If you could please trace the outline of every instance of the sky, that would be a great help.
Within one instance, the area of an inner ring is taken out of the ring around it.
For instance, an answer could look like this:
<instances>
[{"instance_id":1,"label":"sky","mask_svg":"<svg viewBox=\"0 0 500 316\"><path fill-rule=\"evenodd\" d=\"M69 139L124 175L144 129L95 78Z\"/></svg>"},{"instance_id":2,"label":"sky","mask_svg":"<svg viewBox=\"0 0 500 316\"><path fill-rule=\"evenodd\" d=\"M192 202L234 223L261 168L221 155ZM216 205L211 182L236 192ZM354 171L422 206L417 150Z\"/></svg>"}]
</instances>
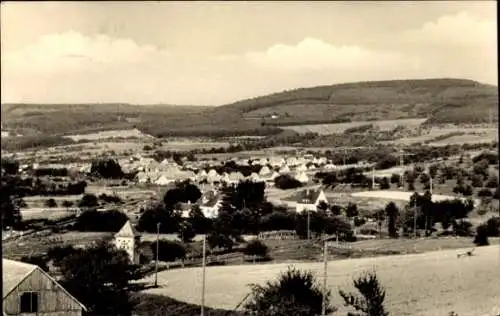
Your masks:
<instances>
[{"instance_id":1,"label":"sky","mask_svg":"<svg viewBox=\"0 0 500 316\"><path fill-rule=\"evenodd\" d=\"M400 79L441 78L463 78L496 85L498 79L496 1L433 1L427 2L397 1L273 2L81 2L1 2L1 103L95 103L118 102L142 104L220 105L243 99L290 89L347 82Z\"/></svg>"}]
</instances>

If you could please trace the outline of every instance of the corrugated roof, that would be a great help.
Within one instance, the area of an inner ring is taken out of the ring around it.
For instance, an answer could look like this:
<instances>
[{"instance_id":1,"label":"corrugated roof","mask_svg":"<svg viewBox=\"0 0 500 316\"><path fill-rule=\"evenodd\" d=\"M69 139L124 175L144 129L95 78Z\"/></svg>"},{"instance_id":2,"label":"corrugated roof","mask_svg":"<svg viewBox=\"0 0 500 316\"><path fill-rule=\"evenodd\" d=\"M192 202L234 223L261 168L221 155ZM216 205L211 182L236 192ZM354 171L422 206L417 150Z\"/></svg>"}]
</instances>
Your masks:
<instances>
[{"instance_id":1,"label":"corrugated roof","mask_svg":"<svg viewBox=\"0 0 500 316\"><path fill-rule=\"evenodd\" d=\"M38 267L35 265L7 259L2 259L3 271L2 275L3 279L3 298L5 298L17 285Z\"/></svg>"},{"instance_id":2,"label":"corrugated roof","mask_svg":"<svg viewBox=\"0 0 500 316\"><path fill-rule=\"evenodd\" d=\"M133 237L140 236L139 232L136 231L129 220L124 225L120 230L120 231L115 234L115 237Z\"/></svg>"}]
</instances>

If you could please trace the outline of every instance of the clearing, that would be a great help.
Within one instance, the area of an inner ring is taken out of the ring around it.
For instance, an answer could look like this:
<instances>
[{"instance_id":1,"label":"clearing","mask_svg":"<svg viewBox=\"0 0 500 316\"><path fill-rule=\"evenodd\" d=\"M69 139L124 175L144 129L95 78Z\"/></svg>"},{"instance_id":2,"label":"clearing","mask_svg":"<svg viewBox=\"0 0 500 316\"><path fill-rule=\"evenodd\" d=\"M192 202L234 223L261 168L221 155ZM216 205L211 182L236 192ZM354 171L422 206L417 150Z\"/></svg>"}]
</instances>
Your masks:
<instances>
[{"instance_id":1,"label":"clearing","mask_svg":"<svg viewBox=\"0 0 500 316\"><path fill-rule=\"evenodd\" d=\"M298 133L304 133L310 132L317 133L321 135L336 134L341 134L346 130L350 128L371 124L378 127L383 131L387 130L391 130L395 128L400 125L407 127L416 127L420 125L425 122L426 118L413 118L411 119L381 120L382 121L355 121L347 123L323 124L298 125L290 126L283 126L280 128L286 129L290 129Z\"/></svg>"},{"instance_id":2,"label":"clearing","mask_svg":"<svg viewBox=\"0 0 500 316\"><path fill-rule=\"evenodd\" d=\"M457 254L466 251L461 249L439 251L412 255L399 255L383 257L341 260L329 262L327 282L332 292L333 305L339 307L339 312L345 312L338 290L353 291L352 279L365 271L375 270L387 292L386 305L389 312L394 315L446 315L452 310L462 316L495 315L500 312L500 282L491 282L500 278L500 270L497 265L500 258L500 250L497 245L476 249L476 256L457 259ZM205 301L207 306L228 309L234 309L250 290L248 284L253 283L261 284L276 277L287 268L288 264L258 264L256 265L209 267L206 271L206 292ZM201 268L179 269L160 272L158 278L160 288L146 290L150 293L167 295L186 302L198 304L200 300L201 282ZM295 263L294 267L313 271L321 281L323 262ZM147 281L152 281L155 276L150 276Z\"/></svg>"}]
</instances>

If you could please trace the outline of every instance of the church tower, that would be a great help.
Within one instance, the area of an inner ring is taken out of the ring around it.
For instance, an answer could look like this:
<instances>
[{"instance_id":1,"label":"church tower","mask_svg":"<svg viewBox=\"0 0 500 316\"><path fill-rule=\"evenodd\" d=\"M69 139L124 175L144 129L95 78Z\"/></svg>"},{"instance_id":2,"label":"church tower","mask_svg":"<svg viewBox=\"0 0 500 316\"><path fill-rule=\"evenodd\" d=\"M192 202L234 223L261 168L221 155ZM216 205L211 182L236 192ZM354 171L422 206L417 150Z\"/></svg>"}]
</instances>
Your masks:
<instances>
[{"instance_id":1,"label":"church tower","mask_svg":"<svg viewBox=\"0 0 500 316\"><path fill-rule=\"evenodd\" d=\"M119 232L114 235L115 239L115 244L118 249L125 250L128 254L132 264L139 264L139 259L138 246L140 242L140 233L135 230L129 220L124 225Z\"/></svg>"}]
</instances>

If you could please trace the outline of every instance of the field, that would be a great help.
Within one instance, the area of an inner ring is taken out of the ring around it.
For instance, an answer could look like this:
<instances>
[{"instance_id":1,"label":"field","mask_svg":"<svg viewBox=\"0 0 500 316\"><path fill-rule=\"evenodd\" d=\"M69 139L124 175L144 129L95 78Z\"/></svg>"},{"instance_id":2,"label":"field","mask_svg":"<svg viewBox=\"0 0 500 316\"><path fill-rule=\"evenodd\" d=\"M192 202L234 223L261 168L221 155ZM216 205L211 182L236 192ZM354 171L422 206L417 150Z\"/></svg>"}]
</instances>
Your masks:
<instances>
[{"instance_id":1,"label":"field","mask_svg":"<svg viewBox=\"0 0 500 316\"><path fill-rule=\"evenodd\" d=\"M285 129L290 129L296 132L301 134L309 132L317 133L321 135L336 134L341 134L346 130L350 128L361 126L369 124L374 124L374 126L378 126L382 131L391 130L395 128L400 125L407 127L417 127L421 125L427 118L416 118L412 119L400 119L392 120L370 121L358 121L346 123L326 124L297 125L287 126L281 126Z\"/></svg>"},{"instance_id":2,"label":"field","mask_svg":"<svg viewBox=\"0 0 500 316\"><path fill-rule=\"evenodd\" d=\"M60 208L34 208L22 209L20 210L21 214L23 220L45 219L52 220L57 220L65 218L70 216L75 215L75 212L67 209L68 208L64 208L58 207Z\"/></svg>"},{"instance_id":3,"label":"field","mask_svg":"<svg viewBox=\"0 0 500 316\"><path fill-rule=\"evenodd\" d=\"M392 315L439 316L446 315L452 310L462 316L493 315L500 312L500 283L491 281L500 278L500 271L497 264L500 259L500 251L497 245L476 249L477 256L459 259L455 256L464 250L446 250L421 254L340 260L329 263L327 281L332 293L333 304L346 314L337 290L341 289L353 291L352 279L365 271L375 270L387 291L386 306ZM205 298L207 306L233 310L249 291L248 283L262 283L275 277L287 268L287 264L263 264L257 265L211 267L206 269L206 294ZM200 303L201 277L201 268L162 271L158 276L160 288L147 290L150 293L167 295L179 300L194 303ZM313 271L320 279L323 263L295 263L294 267Z\"/></svg>"},{"instance_id":4,"label":"field","mask_svg":"<svg viewBox=\"0 0 500 316\"><path fill-rule=\"evenodd\" d=\"M354 197L366 197L383 199L392 200L400 200L409 201L414 192L393 191L383 190L378 190L376 191L371 191L355 192L351 194ZM437 201L450 200L455 198L454 196L444 195L432 194L432 200L436 202ZM423 195L423 192L419 193Z\"/></svg>"},{"instance_id":5,"label":"field","mask_svg":"<svg viewBox=\"0 0 500 316\"><path fill-rule=\"evenodd\" d=\"M95 140L99 140L113 138L131 138L129 137L138 138L152 138L151 136L147 135L136 129L125 129L123 130L118 130L102 131L93 133L83 134L68 135L64 136L73 140L74 141L87 140L91 141Z\"/></svg>"}]
</instances>

